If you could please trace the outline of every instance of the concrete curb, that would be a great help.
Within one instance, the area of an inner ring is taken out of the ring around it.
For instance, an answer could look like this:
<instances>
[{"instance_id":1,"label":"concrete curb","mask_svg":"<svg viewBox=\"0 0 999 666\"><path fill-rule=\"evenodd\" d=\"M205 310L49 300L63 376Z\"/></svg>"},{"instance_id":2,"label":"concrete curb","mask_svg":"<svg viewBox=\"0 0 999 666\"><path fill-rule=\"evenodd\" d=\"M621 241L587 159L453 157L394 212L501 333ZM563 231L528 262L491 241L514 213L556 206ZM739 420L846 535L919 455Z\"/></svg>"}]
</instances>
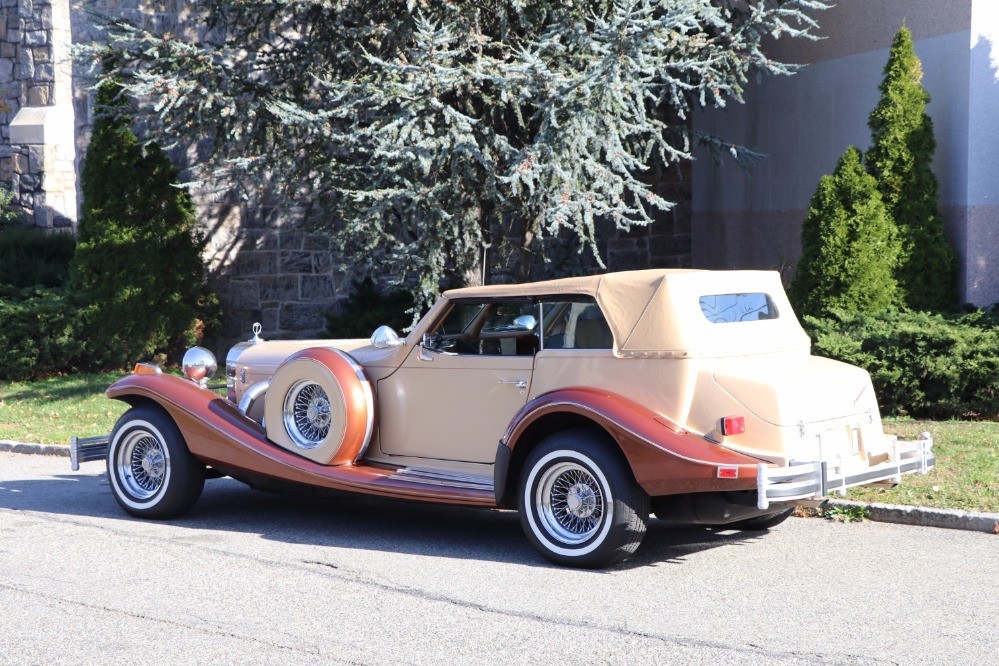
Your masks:
<instances>
[{"instance_id":1,"label":"concrete curb","mask_svg":"<svg viewBox=\"0 0 999 666\"><path fill-rule=\"evenodd\" d=\"M869 512L868 519L872 521L973 531L999 534L999 513L970 512L962 510L918 507L877 503L869 503L831 499L827 505L853 508L858 507L866 507Z\"/></svg>"},{"instance_id":2,"label":"concrete curb","mask_svg":"<svg viewBox=\"0 0 999 666\"><path fill-rule=\"evenodd\" d=\"M0 452L9 452L22 454L43 455L69 457L70 453L68 445L45 445L19 442L11 440L0 440Z\"/></svg>"},{"instance_id":3,"label":"concrete curb","mask_svg":"<svg viewBox=\"0 0 999 666\"><path fill-rule=\"evenodd\" d=\"M931 508L875 503L869 504L847 500L829 499L828 505L852 508L859 507L867 507L869 520L880 522L963 530L999 534L999 513L972 512L960 510ZM69 457L69 447L62 445L44 445L6 440L0 440L0 452L9 452L21 454L44 455Z\"/></svg>"}]
</instances>

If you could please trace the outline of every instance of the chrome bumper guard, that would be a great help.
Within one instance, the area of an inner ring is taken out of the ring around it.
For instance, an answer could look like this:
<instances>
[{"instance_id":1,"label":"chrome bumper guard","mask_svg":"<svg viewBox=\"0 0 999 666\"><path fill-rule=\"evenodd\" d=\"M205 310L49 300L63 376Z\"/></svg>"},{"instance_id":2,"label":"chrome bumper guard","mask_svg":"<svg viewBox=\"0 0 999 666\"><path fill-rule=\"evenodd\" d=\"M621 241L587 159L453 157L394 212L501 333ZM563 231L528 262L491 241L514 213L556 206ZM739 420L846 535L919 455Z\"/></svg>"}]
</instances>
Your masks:
<instances>
[{"instance_id":1,"label":"chrome bumper guard","mask_svg":"<svg viewBox=\"0 0 999 666\"><path fill-rule=\"evenodd\" d=\"M102 436L86 438L80 438L73 436L70 440L70 449L71 467L72 471L78 471L80 463L98 460L104 460L107 456L109 440L109 436Z\"/></svg>"},{"instance_id":2,"label":"chrome bumper guard","mask_svg":"<svg viewBox=\"0 0 999 666\"><path fill-rule=\"evenodd\" d=\"M757 467L758 508L765 511L772 502L792 502L796 500L825 498L833 490L844 496L847 488L887 481L900 484L903 474L917 473L925 474L934 467L936 460L932 451L933 441L928 433L922 433L920 440L904 441L893 440L888 461L857 470L846 471L844 464L839 461L821 461L802 463L793 463L789 466L776 468L761 463Z\"/></svg>"}]
</instances>

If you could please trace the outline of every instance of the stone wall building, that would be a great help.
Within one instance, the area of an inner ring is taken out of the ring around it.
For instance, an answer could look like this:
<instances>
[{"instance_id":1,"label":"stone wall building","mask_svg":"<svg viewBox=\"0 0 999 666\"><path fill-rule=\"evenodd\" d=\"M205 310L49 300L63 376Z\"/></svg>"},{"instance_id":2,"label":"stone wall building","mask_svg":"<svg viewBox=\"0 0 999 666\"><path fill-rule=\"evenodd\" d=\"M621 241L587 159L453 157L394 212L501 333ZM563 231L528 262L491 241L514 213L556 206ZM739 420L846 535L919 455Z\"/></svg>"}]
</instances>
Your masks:
<instances>
[{"instance_id":1,"label":"stone wall building","mask_svg":"<svg viewBox=\"0 0 999 666\"><path fill-rule=\"evenodd\" d=\"M809 65L793 77L767 78L748 87L745 104L695 114L694 128L725 136L769 155L747 175L731 164L716 168L707 157L654 176L659 193L677 205L653 224L624 233L602 228L600 250L611 270L650 267L791 268L800 254L800 225L819 176L830 171L847 145L867 146L866 118L877 99L877 86L892 35L903 22L913 30L925 70L939 145L935 166L948 228L961 262L961 298L983 306L999 300L999 190L994 177L999 146L994 120L999 114L999 90L992 44L999 32L993 0L955 0L942 4L927 0L855 0L819 14L824 41L783 40L772 45L776 58ZM70 45L100 39L100 15L118 16L152 29L197 36L206 29L191 0L0 0L0 185L15 190L18 205L37 228L74 230L78 217L78 175L94 113L91 86L71 62ZM205 260L225 315L220 346L246 335L253 321L261 321L266 337L325 335L323 312L336 311L350 294L352 274L339 270L327 236L301 231L302 210L199 200L199 221L209 241ZM567 245L551 255L592 271L594 264ZM510 278L501 271L494 278Z\"/></svg>"},{"instance_id":2,"label":"stone wall building","mask_svg":"<svg viewBox=\"0 0 999 666\"><path fill-rule=\"evenodd\" d=\"M792 77L768 77L747 87L746 104L695 114L695 129L719 133L768 155L748 176L730 164L718 169L704 158L693 163L693 265L708 268L792 268L800 256L800 229L820 176L830 173L849 144L866 151L871 141L867 120L878 101L882 73L895 32L904 25L912 32L916 52L923 64L923 84L932 97L926 111L933 120L937 149L932 169L939 180L940 210L958 259L958 295L961 300L983 307L999 302L999 88L999 1L987 0L851 0L818 14L820 41L780 40L769 46L776 59L806 65Z\"/></svg>"},{"instance_id":3,"label":"stone wall building","mask_svg":"<svg viewBox=\"0 0 999 666\"><path fill-rule=\"evenodd\" d=\"M15 193L15 204L36 227L48 230L74 228L77 218L77 199L70 49L69 3L25 0L0 0L0 184Z\"/></svg>"},{"instance_id":4,"label":"stone wall building","mask_svg":"<svg viewBox=\"0 0 999 666\"><path fill-rule=\"evenodd\" d=\"M17 191L17 203L36 227L74 229L78 218L78 178L94 115L92 85L70 58L71 44L100 40L101 16L121 17L147 29L197 37L206 29L193 1L179 0L0 0L0 132L0 185ZM198 202L199 222L208 240L205 260L224 314L220 347L247 335L253 322L260 321L266 337L301 337L326 335L324 313L338 310L350 293L354 276L339 269L327 235L301 231L304 211L260 205L202 200ZM680 204L652 225L626 233L606 229L600 249L610 269L690 265L689 167L657 178L659 193ZM591 270L596 266L567 246L561 253ZM510 278L500 269L493 278Z\"/></svg>"}]
</instances>

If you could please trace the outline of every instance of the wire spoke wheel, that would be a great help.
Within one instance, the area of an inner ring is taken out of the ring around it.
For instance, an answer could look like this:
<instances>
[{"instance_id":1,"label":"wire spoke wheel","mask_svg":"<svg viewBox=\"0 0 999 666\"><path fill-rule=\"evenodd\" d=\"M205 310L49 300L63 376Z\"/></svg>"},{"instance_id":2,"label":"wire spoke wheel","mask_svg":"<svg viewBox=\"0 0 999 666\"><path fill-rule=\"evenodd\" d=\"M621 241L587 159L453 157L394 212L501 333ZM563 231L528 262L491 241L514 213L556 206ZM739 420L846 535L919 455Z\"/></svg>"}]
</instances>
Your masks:
<instances>
[{"instance_id":1,"label":"wire spoke wheel","mask_svg":"<svg viewBox=\"0 0 999 666\"><path fill-rule=\"evenodd\" d=\"M293 385L286 395L283 413L284 421L288 434L296 445L304 449L311 449L316 447L329 435L332 419L330 400L325 390L317 383L309 381L302 381Z\"/></svg>"},{"instance_id":2,"label":"wire spoke wheel","mask_svg":"<svg viewBox=\"0 0 999 666\"><path fill-rule=\"evenodd\" d=\"M128 493L140 500L148 499L157 493L162 486L170 464L170 459L162 443L151 433L142 429L136 429L127 435L124 442L117 448L116 463L118 476Z\"/></svg>"},{"instance_id":3,"label":"wire spoke wheel","mask_svg":"<svg viewBox=\"0 0 999 666\"><path fill-rule=\"evenodd\" d=\"M550 434L531 449L521 467L518 500L521 524L528 539L544 557L559 565L593 568L607 566L625 559L635 551L644 536L649 512L649 497L635 480L612 440L590 429L570 429Z\"/></svg>"},{"instance_id":4,"label":"wire spoke wheel","mask_svg":"<svg viewBox=\"0 0 999 666\"><path fill-rule=\"evenodd\" d=\"M202 491L206 476L205 465L191 454L177 425L165 410L154 404L131 407L119 420L109 436L107 459L108 481L115 499L126 512L142 518L162 519L178 517L192 508Z\"/></svg>"},{"instance_id":5,"label":"wire spoke wheel","mask_svg":"<svg viewBox=\"0 0 999 666\"><path fill-rule=\"evenodd\" d=\"M541 510L540 517L547 531L564 544L574 545L585 542L599 530L605 511L605 501L598 482L588 470L575 462L563 462L552 466L545 471L538 484L536 501Z\"/></svg>"}]
</instances>

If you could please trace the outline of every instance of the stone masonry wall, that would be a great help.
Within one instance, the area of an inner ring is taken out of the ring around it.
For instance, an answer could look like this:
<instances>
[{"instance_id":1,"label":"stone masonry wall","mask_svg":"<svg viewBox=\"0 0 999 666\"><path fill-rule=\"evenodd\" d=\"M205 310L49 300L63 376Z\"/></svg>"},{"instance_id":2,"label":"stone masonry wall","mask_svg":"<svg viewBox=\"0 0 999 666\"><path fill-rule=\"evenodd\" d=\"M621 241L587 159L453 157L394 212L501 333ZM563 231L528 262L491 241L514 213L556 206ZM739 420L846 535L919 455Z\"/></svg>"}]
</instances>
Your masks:
<instances>
[{"instance_id":1,"label":"stone masonry wall","mask_svg":"<svg viewBox=\"0 0 999 666\"><path fill-rule=\"evenodd\" d=\"M16 196L15 204L22 212L26 221L44 229L72 228L76 220L75 157L72 142L53 140L59 135L71 136L71 115L69 108L71 93L69 10L66 0L0 0L0 185L13 191ZM11 124L17 118L27 130L20 133L31 141L12 139Z\"/></svg>"},{"instance_id":2,"label":"stone masonry wall","mask_svg":"<svg viewBox=\"0 0 999 666\"><path fill-rule=\"evenodd\" d=\"M264 338L325 337L324 312L339 311L350 294L352 275L340 271L327 235L302 232L299 225L306 214L300 210L282 210L266 206L204 200L197 202L200 226L207 239L206 260L213 286L221 301L224 322L216 351L221 351L232 342L249 336L253 321L262 323ZM125 18L145 28L190 36L203 35L204 23L187 0L0 0L2 12L0 36L0 101L11 106L12 112L0 108L0 133L6 139L9 121L20 106L50 104L59 94L52 69L53 37L59 42L58 26L45 27L53 9L67 11L73 42L80 43L101 39L100 15ZM609 228L601 229L600 251L610 270L688 266L690 260L689 167L654 175L659 193L679 205L671 212L657 215L655 223L626 233ZM92 84L74 63L71 98L77 174L89 139L94 114ZM0 141L0 177L5 185L18 173L18 187L37 186L31 170L45 163L45 156L15 149ZM574 241L565 241L549 253L553 263L538 267L533 277L542 278L567 271L592 272L598 269L592 258L576 253ZM181 152L171 155L182 168L194 157ZM25 191L22 202L29 211L34 203L34 191ZM493 270L492 280L508 281L510 276Z\"/></svg>"}]
</instances>

